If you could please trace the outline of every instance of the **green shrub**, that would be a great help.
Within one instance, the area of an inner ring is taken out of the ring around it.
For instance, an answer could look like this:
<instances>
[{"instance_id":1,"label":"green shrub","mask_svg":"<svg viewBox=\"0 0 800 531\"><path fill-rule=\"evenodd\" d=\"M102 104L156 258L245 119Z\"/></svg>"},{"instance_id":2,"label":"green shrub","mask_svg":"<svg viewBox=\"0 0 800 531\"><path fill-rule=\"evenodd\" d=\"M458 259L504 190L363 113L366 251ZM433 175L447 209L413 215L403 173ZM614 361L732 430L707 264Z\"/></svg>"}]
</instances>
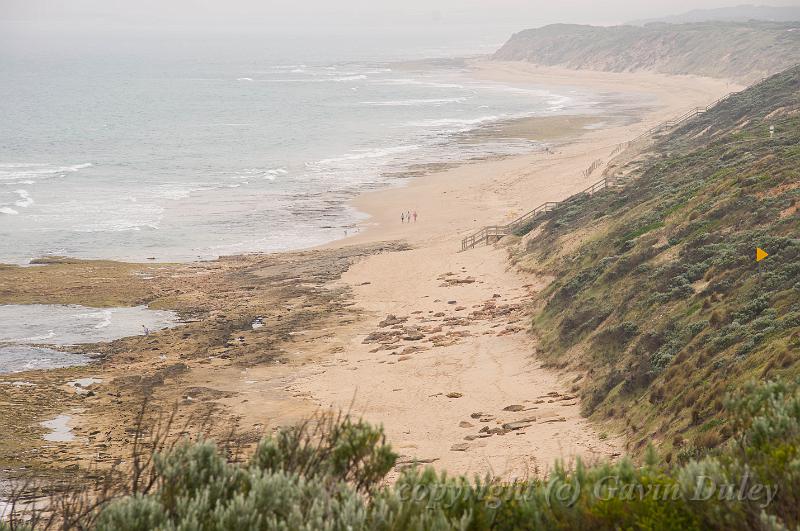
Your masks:
<instances>
[{"instance_id":1,"label":"green shrub","mask_svg":"<svg viewBox=\"0 0 800 531\"><path fill-rule=\"evenodd\" d=\"M733 437L718 447L717 423L709 423L697 439L700 446L684 446L682 437L673 439L680 449L675 464L660 459L651 445L640 464L629 459L586 466L579 460L571 468L557 462L547 477L515 482L460 477L414 467L403 470L393 484L385 483L388 458L395 459L383 441L381 430L345 417L332 417L318 431L307 423L283 430L259 444L251 460L240 463L223 458L216 446L206 441L182 443L155 458L156 489L148 494L136 494L102 502L95 517L75 527L107 531L182 530L394 530L565 530L660 529L701 530L795 529L800 523L800 383L775 381L748 385L726 399L724 413ZM312 432L317 438L314 451L297 451ZM0 530L26 529L25 525L0 524ZM359 491L356 485L370 483L372 489ZM372 452L365 449L368 441L377 443ZM363 466L374 460L377 469Z\"/></svg>"}]
</instances>

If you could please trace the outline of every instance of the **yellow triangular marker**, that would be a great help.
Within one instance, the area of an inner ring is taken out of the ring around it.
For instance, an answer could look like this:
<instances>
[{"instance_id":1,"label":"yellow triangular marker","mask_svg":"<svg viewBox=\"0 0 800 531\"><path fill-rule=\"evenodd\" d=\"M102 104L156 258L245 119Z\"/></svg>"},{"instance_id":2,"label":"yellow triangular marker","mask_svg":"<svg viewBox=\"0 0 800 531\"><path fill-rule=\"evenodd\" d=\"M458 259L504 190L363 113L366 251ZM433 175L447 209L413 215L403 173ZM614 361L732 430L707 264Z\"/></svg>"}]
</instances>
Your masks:
<instances>
[{"instance_id":1,"label":"yellow triangular marker","mask_svg":"<svg viewBox=\"0 0 800 531\"><path fill-rule=\"evenodd\" d=\"M757 247L756 252L756 261L759 262L763 260L769 256L769 254L762 249Z\"/></svg>"}]
</instances>

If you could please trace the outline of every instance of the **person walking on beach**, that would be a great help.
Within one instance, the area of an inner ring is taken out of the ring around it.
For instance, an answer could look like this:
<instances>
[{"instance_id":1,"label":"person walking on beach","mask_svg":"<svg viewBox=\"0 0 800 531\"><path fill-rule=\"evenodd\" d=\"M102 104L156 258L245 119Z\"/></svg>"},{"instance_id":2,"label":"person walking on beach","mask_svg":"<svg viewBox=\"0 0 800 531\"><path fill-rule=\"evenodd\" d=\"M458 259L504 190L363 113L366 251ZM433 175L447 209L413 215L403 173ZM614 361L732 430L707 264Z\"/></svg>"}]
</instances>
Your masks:
<instances>
[{"instance_id":1,"label":"person walking on beach","mask_svg":"<svg viewBox=\"0 0 800 531\"><path fill-rule=\"evenodd\" d=\"M402 213L401 211L401 223L405 223L405 213Z\"/></svg>"},{"instance_id":2,"label":"person walking on beach","mask_svg":"<svg viewBox=\"0 0 800 531\"><path fill-rule=\"evenodd\" d=\"M417 210L413 211L413 218L415 224L417 220L417 211L415 211Z\"/></svg>"}]
</instances>

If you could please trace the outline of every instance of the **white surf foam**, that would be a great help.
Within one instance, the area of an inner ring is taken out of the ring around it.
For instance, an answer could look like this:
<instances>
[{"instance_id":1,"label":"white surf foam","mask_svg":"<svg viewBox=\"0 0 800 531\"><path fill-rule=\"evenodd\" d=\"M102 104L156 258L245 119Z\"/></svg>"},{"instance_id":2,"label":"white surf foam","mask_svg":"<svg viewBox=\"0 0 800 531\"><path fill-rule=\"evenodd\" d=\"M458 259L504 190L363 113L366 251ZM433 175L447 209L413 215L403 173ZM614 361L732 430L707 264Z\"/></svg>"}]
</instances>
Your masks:
<instances>
[{"instance_id":1,"label":"white surf foam","mask_svg":"<svg viewBox=\"0 0 800 531\"><path fill-rule=\"evenodd\" d=\"M14 205L21 208L26 208L34 204L34 201L26 190L22 189L13 191L21 198L19 200L15 201Z\"/></svg>"},{"instance_id":2,"label":"white surf foam","mask_svg":"<svg viewBox=\"0 0 800 531\"><path fill-rule=\"evenodd\" d=\"M361 74L359 75L354 75L335 78L334 77L334 81L339 82L344 82L362 80L367 79L366 75Z\"/></svg>"},{"instance_id":3,"label":"white surf foam","mask_svg":"<svg viewBox=\"0 0 800 531\"><path fill-rule=\"evenodd\" d=\"M280 176L288 174L288 169L281 167L269 169L257 168L249 168L245 169L230 178L240 180L242 184L248 184L250 179L261 179L273 181Z\"/></svg>"},{"instance_id":4,"label":"white surf foam","mask_svg":"<svg viewBox=\"0 0 800 531\"><path fill-rule=\"evenodd\" d=\"M201 185L200 183L163 183L157 187L156 192L157 197L172 200L180 200L189 198L193 193L211 190L214 188L213 187Z\"/></svg>"},{"instance_id":5,"label":"white surf foam","mask_svg":"<svg viewBox=\"0 0 800 531\"><path fill-rule=\"evenodd\" d=\"M54 338L55 334L54 330L49 330L47 334L43 335L21 338L13 338L8 340L9 342L20 343L41 343L46 342L50 339Z\"/></svg>"},{"instance_id":6,"label":"white surf foam","mask_svg":"<svg viewBox=\"0 0 800 531\"><path fill-rule=\"evenodd\" d=\"M113 232L139 231L145 229L158 229L165 212L165 207L151 198L139 201L123 200L113 201L105 200L69 201L55 205L45 214L40 214L40 218L47 223L42 230L62 230L66 229L82 233ZM162 196L156 195L156 200Z\"/></svg>"},{"instance_id":7,"label":"white surf foam","mask_svg":"<svg viewBox=\"0 0 800 531\"><path fill-rule=\"evenodd\" d=\"M556 96L549 99L546 103L550 106L548 110L552 112L563 110L567 105L569 103L573 101L572 98L565 96Z\"/></svg>"},{"instance_id":8,"label":"white surf foam","mask_svg":"<svg viewBox=\"0 0 800 531\"><path fill-rule=\"evenodd\" d=\"M363 105L381 107L400 107L411 106L434 105L442 105L452 103L461 103L465 102L469 99L465 97L460 97L456 98L443 98L421 99L396 100L384 101L368 101L360 103Z\"/></svg>"},{"instance_id":9,"label":"white surf foam","mask_svg":"<svg viewBox=\"0 0 800 531\"><path fill-rule=\"evenodd\" d=\"M292 64L290 65L273 65L269 67L271 70L284 71L298 69L303 69L308 67L304 64Z\"/></svg>"},{"instance_id":10,"label":"white surf foam","mask_svg":"<svg viewBox=\"0 0 800 531\"><path fill-rule=\"evenodd\" d=\"M156 223L140 223L129 221L121 221L119 222L111 222L101 225L97 224L80 226L74 229L74 231L79 233L126 232L133 231L137 232L146 229L158 230L160 225Z\"/></svg>"},{"instance_id":11,"label":"white surf foam","mask_svg":"<svg viewBox=\"0 0 800 531\"><path fill-rule=\"evenodd\" d=\"M503 116L495 115L486 115L488 116L466 119L451 118L439 119L435 119L413 122L407 124L416 127L422 127L426 128L437 127L444 127L457 126L461 127L470 126L476 126L481 124L500 120L506 117Z\"/></svg>"},{"instance_id":12,"label":"white surf foam","mask_svg":"<svg viewBox=\"0 0 800 531\"><path fill-rule=\"evenodd\" d=\"M407 153L418 149L422 146L416 145L410 145L363 150L359 150L339 157L324 159L317 162L311 165L327 166L336 165L345 162L357 161L367 159L373 159L385 157L392 155Z\"/></svg>"},{"instance_id":13,"label":"white surf foam","mask_svg":"<svg viewBox=\"0 0 800 531\"><path fill-rule=\"evenodd\" d=\"M61 166L55 166L51 164L41 163L0 163L0 181L27 179L47 178L68 173L73 173L92 166L91 162L73 165Z\"/></svg>"},{"instance_id":14,"label":"white surf foam","mask_svg":"<svg viewBox=\"0 0 800 531\"><path fill-rule=\"evenodd\" d=\"M113 310L103 310L99 312L79 313L75 314L75 318L80 319L97 321L97 323L93 325L93 328L99 330L107 327L112 324Z\"/></svg>"},{"instance_id":15,"label":"white surf foam","mask_svg":"<svg viewBox=\"0 0 800 531\"><path fill-rule=\"evenodd\" d=\"M398 78L396 79L383 79L375 80L371 83L382 85L399 86L423 86L441 88L463 89L466 87L461 84L437 82L406 78Z\"/></svg>"},{"instance_id":16,"label":"white surf foam","mask_svg":"<svg viewBox=\"0 0 800 531\"><path fill-rule=\"evenodd\" d=\"M275 180L279 176L288 174L288 170L284 168L277 168L268 170L263 173L263 178L269 180Z\"/></svg>"}]
</instances>

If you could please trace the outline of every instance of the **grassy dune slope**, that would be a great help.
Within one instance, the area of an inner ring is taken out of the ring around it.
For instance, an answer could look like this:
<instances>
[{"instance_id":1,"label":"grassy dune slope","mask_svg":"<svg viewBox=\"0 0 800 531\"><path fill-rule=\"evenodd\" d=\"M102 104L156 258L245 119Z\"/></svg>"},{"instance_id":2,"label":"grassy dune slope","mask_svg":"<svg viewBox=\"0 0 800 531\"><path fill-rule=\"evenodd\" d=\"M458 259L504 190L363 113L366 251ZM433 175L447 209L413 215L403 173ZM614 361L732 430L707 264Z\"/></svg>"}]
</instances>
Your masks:
<instances>
[{"instance_id":1,"label":"grassy dune slope","mask_svg":"<svg viewBox=\"0 0 800 531\"><path fill-rule=\"evenodd\" d=\"M533 229L512 251L515 261L522 267L555 276L555 281L540 295L541 310L533 325L542 342L540 354L554 366L575 368L588 374L581 384L586 414L616 422L634 443L634 452L653 440L682 457L719 445L731 432L720 417L723 395L753 378L800 375L800 109L800 67L795 67L727 100L709 112L663 138L629 168L636 179L622 191L607 191L579 201ZM754 259L757 245L771 254L759 266ZM775 128L774 138L770 138L769 125Z\"/></svg>"},{"instance_id":2,"label":"grassy dune slope","mask_svg":"<svg viewBox=\"0 0 800 531\"><path fill-rule=\"evenodd\" d=\"M560 24L522 31L516 34L494 55L494 59L506 61L527 61L544 65L618 72L648 70L669 74L691 74L734 79L750 82L793 66L800 54L800 23L751 22L708 22L689 24L655 24L644 27L628 26L600 27Z\"/></svg>"}]
</instances>

